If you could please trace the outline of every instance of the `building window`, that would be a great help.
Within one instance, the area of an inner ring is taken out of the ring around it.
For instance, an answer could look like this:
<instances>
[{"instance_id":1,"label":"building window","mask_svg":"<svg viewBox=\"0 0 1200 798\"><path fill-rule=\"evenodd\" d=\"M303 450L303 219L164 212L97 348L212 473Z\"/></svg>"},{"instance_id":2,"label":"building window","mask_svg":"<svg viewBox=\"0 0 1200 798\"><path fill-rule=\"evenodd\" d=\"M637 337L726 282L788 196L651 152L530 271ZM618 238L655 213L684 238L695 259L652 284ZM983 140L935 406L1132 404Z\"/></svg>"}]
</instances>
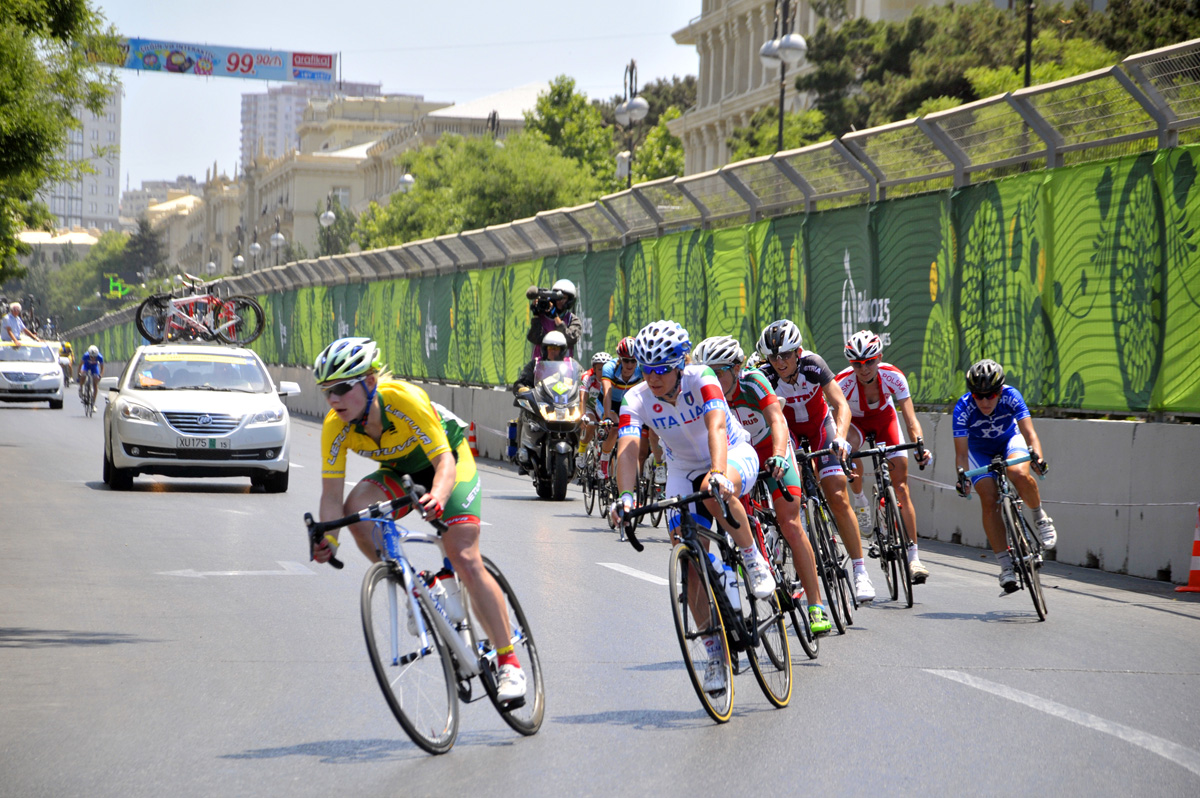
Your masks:
<instances>
[{"instance_id":1,"label":"building window","mask_svg":"<svg viewBox=\"0 0 1200 798\"><path fill-rule=\"evenodd\" d=\"M107 140L110 142L114 142L116 139L116 131L108 131L107 136Z\"/></svg>"},{"instance_id":2,"label":"building window","mask_svg":"<svg viewBox=\"0 0 1200 798\"><path fill-rule=\"evenodd\" d=\"M93 183L89 185L89 194L93 195L97 194L97 185Z\"/></svg>"},{"instance_id":3,"label":"building window","mask_svg":"<svg viewBox=\"0 0 1200 798\"><path fill-rule=\"evenodd\" d=\"M105 205L106 211L106 215L112 216L113 212L113 205L110 203Z\"/></svg>"},{"instance_id":4,"label":"building window","mask_svg":"<svg viewBox=\"0 0 1200 798\"><path fill-rule=\"evenodd\" d=\"M114 177L114 169L111 165L105 168L105 177Z\"/></svg>"},{"instance_id":5,"label":"building window","mask_svg":"<svg viewBox=\"0 0 1200 798\"><path fill-rule=\"evenodd\" d=\"M349 208L350 204L350 191L349 187L334 187L331 193L334 199L339 203L342 208Z\"/></svg>"},{"instance_id":6,"label":"building window","mask_svg":"<svg viewBox=\"0 0 1200 798\"><path fill-rule=\"evenodd\" d=\"M114 196L114 188L112 185L108 185L105 192L107 196Z\"/></svg>"},{"instance_id":7,"label":"building window","mask_svg":"<svg viewBox=\"0 0 1200 798\"><path fill-rule=\"evenodd\" d=\"M111 123L116 123L116 114L113 112L109 112L106 116L107 121Z\"/></svg>"},{"instance_id":8,"label":"building window","mask_svg":"<svg viewBox=\"0 0 1200 798\"><path fill-rule=\"evenodd\" d=\"M96 129L92 129L90 132L90 138L93 140L98 140L99 136L99 131Z\"/></svg>"},{"instance_id":9,"label":"building window","mask_svg":"<svg viewBox=\"0 0 1200 798\"><path fill-rule=\"evenodd\" d=\"M97 203L93 202L88 202L88 209L90 213L95 213L97 209Z\"/></svg>"}]
</instances>

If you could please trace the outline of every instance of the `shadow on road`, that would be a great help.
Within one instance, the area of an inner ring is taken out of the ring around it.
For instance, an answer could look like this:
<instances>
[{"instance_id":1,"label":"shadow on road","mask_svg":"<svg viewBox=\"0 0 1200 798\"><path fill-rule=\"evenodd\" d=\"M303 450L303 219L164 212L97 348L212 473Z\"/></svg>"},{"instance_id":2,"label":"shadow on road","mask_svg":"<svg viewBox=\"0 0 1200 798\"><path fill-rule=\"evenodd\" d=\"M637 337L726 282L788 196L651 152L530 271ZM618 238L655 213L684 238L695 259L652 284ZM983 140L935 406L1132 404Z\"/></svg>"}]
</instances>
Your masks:
<instances>
[{"instance_id":1,"label":"shadow on road","mask_svg":"<svg viewBox=\"0 0 1200 798\"><path fill-rule=\"evenodd\" d=\"M324 764L348 764L414 760L428 758L427 754L406 738L389 739L331 740L271 748L251 749L241 753L220 755L220 759L237 760L264 760L295 756L312 757ZM496 747L513 745L520 738L506 731L490 732L460 732L455 743L455 748L478 746Z\"/></svg>"},{"instance_id":2,"label":"shadow on road","mask_svg":"<svg viewBox=\"0 0 1200 798\"><path fill-rule=\"evenodd\" d=\"M1025 624L1040 622L1031 606L1028 610L992 611L985 613L962 613L946 612L914 613L914 617L935 620L963 620L990 623Z\"/></svg>"},{"instance_id":3,"label":"shadow on road","mask_svg":"<svg viewBox=\"0 0 1200 798\"><path fill-rule=\"evenodd\" d=\"M55 630L20 628L0 628L0 648L38 648L76 646L96 646L153 642L157 641L120 633L89 632L65 630Z\"/></svg>"},{"instance_id":4,"label":"shadow on road","mask_svg":"<svg viewBox=\"0 0 1200 798\"><path fill-rule=\"evenodd\" d=\"M185 493L208 494L224 494L228 495L247 494L254 492L263 493L261 489L255 490L248 484L212 483L187 481L169 482L147 481L139 481L135 479L132 488L125 493ZM85 487L99 491L111 491L110 487L100 480L84 482Z\"/></svg>"}]
</instances>

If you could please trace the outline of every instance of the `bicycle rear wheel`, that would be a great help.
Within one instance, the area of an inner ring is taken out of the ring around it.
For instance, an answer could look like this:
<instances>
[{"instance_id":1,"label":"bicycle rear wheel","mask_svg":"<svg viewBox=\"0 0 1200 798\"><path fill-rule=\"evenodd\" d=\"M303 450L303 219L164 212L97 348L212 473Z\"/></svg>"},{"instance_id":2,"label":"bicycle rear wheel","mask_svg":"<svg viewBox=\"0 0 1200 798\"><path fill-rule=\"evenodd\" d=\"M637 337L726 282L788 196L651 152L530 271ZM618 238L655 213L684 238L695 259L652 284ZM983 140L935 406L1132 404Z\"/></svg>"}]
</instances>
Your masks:
<instances>
[{"instance_id":1,"label":"bicycle rear wheel","mask_svg":"<svg viewBox=\"0 0 1200 798\"><path fill-rule=\"evenodd\" d=\"M167 318L169 314L171 294L154 294L143 300L139 305L135 313L135 326L142 337L154 344L162 343L166 335Z\"/></svg>"},{"instance_id":2,"label":"bicycle rear wheel","mask_svg":"<svg viewBox=\"0 0 1200 798\"><path fill-rule=\"evenodd\" d=\"M251 296L235 295L221 302L216 311L213 331L222 342L234 345L243 345L251 343L262 334L264 323L264 314L262 308Z\"/></svg>"},{"instance_id":3,"label":"bicycle rear wheel","mask_svg":"<svg viewBox=\"0 0 1200 798\"><path fill-rule=\"evenodd\" d=\"M442 754L450 750L457 737L459 714L455 671L446 645L437 634L424 609L417 605L427 629L425 641L421 640L418 627L411 615L412 604L397 572L389 564L381 562L370 566L364 578L361 594L362 623L368 651L377 680L393 713L405 732L415 744L431 754Z\"/></svg>"},{"instance_id":4,"label":"bicycle rear wheel","mask_svg":"<svg viewBox=\"0 0 1200 798\"><path fill-rule=\"evenodd\" d=\"M776 551L768 553L779 586L777 593L780 606L789 616L797 638L809 659L816 659L819 651L819 639L812 631L805 602L795 600L795 594L800 590L799 577L793 566L792 577L787 576L789 561L795 559L791 549L780 533L776 530Z\"/></svg>"},{"instance_id":5,"label":"bicycle rear wheel","mask_svg":"<svg viewBox=\"0 0 1200 798\"><path fill-rule=\"evenodd\" d=\"M507 580L497 566L487 558L483 557L484 566L500 586L505 598L512 643L514 650L526 675L527 691L523 704L500 704L496 699L495 678L485 680L485 687L491 700L504 721L518 733L528 736L535 734L540 728L544 717L545 704L544 683L536 644L522 608ZM476 620L473 627L482 630L482 625Z\"/></svg>"},{"instance_id":6,"label":"bicycle rear wheel","mask_svg":"<svg viewBox=\"0 0 1200 798\"><path fill-rule=\"evenodd\" d=\"M1021 548L1018 555L1018 549L1014 545L1013 554L1014 562L1019 559L1023 564L1018 570L1021 579L1030 592L1034 607L1040 621L1044 621L1048 614L1040 578L1041 556L1031 530L1026 520L1014 504L1009 501L1008 508L1013 526L1011 531L1014 535L1014 540L1019 540Z\"/></svg>"},{"instance_id":7,"label":"bicycle rear wheel","mask_svg":"<svg viewBox=\"0 0 1200 798\"><path fill-rule=\"evenodd\" d=\"M596 465L594 453L589 450L585 458L585 464L582 473L582 488L585 511L591 516L595 506L597 492L595 471Z\"/></svg>"},{"instance_id":8,"label":"bicycle rear wheel","mask_svg":"<svg viewBox=\"0 0 1200 798\"><path fill-rule=\"evenodd\" d=\"M721 615L711 588L706 583L699 569L703 567L692 549L681 543L673 547L669 567L669 585L674 623L688 675L704 709L713 720L720 723L727 722L732 714L734 689L729 647ZM710 636L716 638L721 654L711 659L704 640ZM701 621L694 620L688 597L694 598ZM705 688L706 676L710 677L709 692ZM713 674L706 674L711 662Z\"/></svg>"},{"instance_id":9,"label":"bicycle rear wheel","mask_svg":"<svg viewBox=\"0 0 1200 798\"><path fill-rule=\"evenodd\" d=\"M777 595L765 601L755 600L747 588L745 592L746 600L756 602L756 608L763 613L758 619L758 644L751 653L750 663L757 682L770 703L779 709L789 704L792 687L792 674L789 643L783 614L780 609Z\"/></svg>"},{"instance_id":10,"label":"bicycle rear wheel","mask_svg":"<svg viewBox=\"0 0 1200 798\"><path fill-rule=\"evenodd\" d=\"M830 616L839 634L846 634L846 622L842 613L840 597L840 582L835 574L838 565L830 548L831 538L827 524L827 520L821 510L820 504L814 499L810 499L807 504L807 512L809 519L808 529L819 576Z\"/></svg>"},{"instance_id":11,"label":"bicycle rear wheel","mask_svg":"<svg viewBox=\"0 0 1200 798\"><path fill-rule=\"evenodd\" d=\"M899 512L899 505L892 488L889 486L887 494L887 520L889 532L889 541L893 554L895 581L902 587L907 607L911 608L913 604L913 587L911 570L907 555L908 537L903 518ZM898 597L894 590L893 599Z\"/></svg>"}]
</instances>

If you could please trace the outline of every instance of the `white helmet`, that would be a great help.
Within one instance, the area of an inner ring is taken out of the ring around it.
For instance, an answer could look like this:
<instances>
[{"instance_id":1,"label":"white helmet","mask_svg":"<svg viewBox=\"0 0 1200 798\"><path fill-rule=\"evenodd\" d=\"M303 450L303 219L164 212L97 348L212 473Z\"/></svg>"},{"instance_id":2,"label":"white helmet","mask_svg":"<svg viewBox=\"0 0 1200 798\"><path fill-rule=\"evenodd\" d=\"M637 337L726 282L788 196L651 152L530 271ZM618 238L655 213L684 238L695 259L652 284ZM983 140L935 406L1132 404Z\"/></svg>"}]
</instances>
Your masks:
<instances>
[{"instance_id":1,"label":"white helmet","mask_svg":"<svg viewBox=\"0 0 1200 798\"><path fill-rule=\"evenodd\" d=\"M744 351L737 340L729 336L717 336L707 338L697 345L693 353L693 362L714 367L730 367L742 364L745 360Z\"/></svg>"},{"instance_id":2,"label":"white helmet","mask_svg":"<svg viewBox=\"0 0 1200 798\"><path fill-rule=\"evenodd\" d=\"M744 369L759 369L764 364L765 360L759 352L753 351L747 358L744 364Z\"/></svg>"},{"instance_id":3,"label":"white helmet","mask_svg":"<svg viewBox=\"0 0 1200 798\"><path fill-rule=\"evenodd\" d=\"M573 282L568 279L561 279L552 284L552 290L560 291L568 296L571 301L574 301L577 296L577 291Z\"/></svg>"},{"instance_id":4,"label":"white helmet","mask_svg":"<svg viewBox=\"0 0 1200 798\"><path fill-rule=\"evenodd\" d=\"M883 346L880 337L876 334L868 330L862 330L853 334L846 342L844 351L847 359L851 361L870 360L881 357Z\"/></svg>"},{"instance_id":5,"label":"white helmet","mask_svg":"<svg viewBox=\"0 0 1200 798\"><path fill-rule=\"evenodd\" d=\"M801 350L802 346L802 337L799 329L792 321L784 319L773 322L763 330L757 343L757 350L765 357Z\"/></svg>"},{"instance_id":6,"label":"white helmet","mask_svg":"<svg viewBox=\"0 0 1200 798\"><path fill-rule=\"evenodd\" d=\"M592 357L591 362L594 368L597 365L603 366L614 359L607 351L601 351L596 353Z\"/></svg>"},{"instance_id":7,"label":"white helmet","mask_svg":"<svg viewBox=\"0 0 1200 798\"><path fill-rule=\"evenodd\" d=\"M99 354L99 348L95 345L91 345L87 350L87 354L94 356Z\"/></svg>"},{"instance_id":8,"label":"white helmet","mask_svg":"<svg viewBox=\"0 0 1200 798\"><path fill-rule=\"evenodd\" d=\"M567 349L567 340L564 334L559 331L555 330L545 334L542 340L543 347L555 346Z\"/></svg>"},{"instance_id":9,"label":"white helmet","mask_svg":"<svg viewBox=\"0 0 1200 798\"><path fill-rule=\"evenodd\" d=\"M686 330L676 322L668 320L659 320L643 327L634 340L634 358L644 367L658 367L669 366L678 368L682 366L686 355L691 349L690 339Z\"/></svg>"}]
</instances>

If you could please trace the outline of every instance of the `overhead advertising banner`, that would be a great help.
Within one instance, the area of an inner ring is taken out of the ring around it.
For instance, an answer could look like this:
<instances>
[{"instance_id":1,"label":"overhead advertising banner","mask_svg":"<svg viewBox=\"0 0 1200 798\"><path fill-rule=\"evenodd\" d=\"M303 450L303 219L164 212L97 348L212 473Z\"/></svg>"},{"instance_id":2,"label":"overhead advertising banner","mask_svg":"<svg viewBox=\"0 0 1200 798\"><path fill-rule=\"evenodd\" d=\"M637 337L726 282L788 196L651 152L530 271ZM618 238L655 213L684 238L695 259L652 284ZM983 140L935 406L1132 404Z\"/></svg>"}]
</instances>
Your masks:
<instances>
[{"instance_id":1,"label":"overhead advertising banner","mask_svg":"<svg viewBox=\"0 0 1200 798\"><path fill-rule=\"evenodd\" d=\"M182 43L150 39L130 38L121 40L120 45L124 60L118 66L133 70L188 74L209 77L215 76L265 80L331 83L335 80L336 54L293 52Z\"/></svg>"}]
</instances>

